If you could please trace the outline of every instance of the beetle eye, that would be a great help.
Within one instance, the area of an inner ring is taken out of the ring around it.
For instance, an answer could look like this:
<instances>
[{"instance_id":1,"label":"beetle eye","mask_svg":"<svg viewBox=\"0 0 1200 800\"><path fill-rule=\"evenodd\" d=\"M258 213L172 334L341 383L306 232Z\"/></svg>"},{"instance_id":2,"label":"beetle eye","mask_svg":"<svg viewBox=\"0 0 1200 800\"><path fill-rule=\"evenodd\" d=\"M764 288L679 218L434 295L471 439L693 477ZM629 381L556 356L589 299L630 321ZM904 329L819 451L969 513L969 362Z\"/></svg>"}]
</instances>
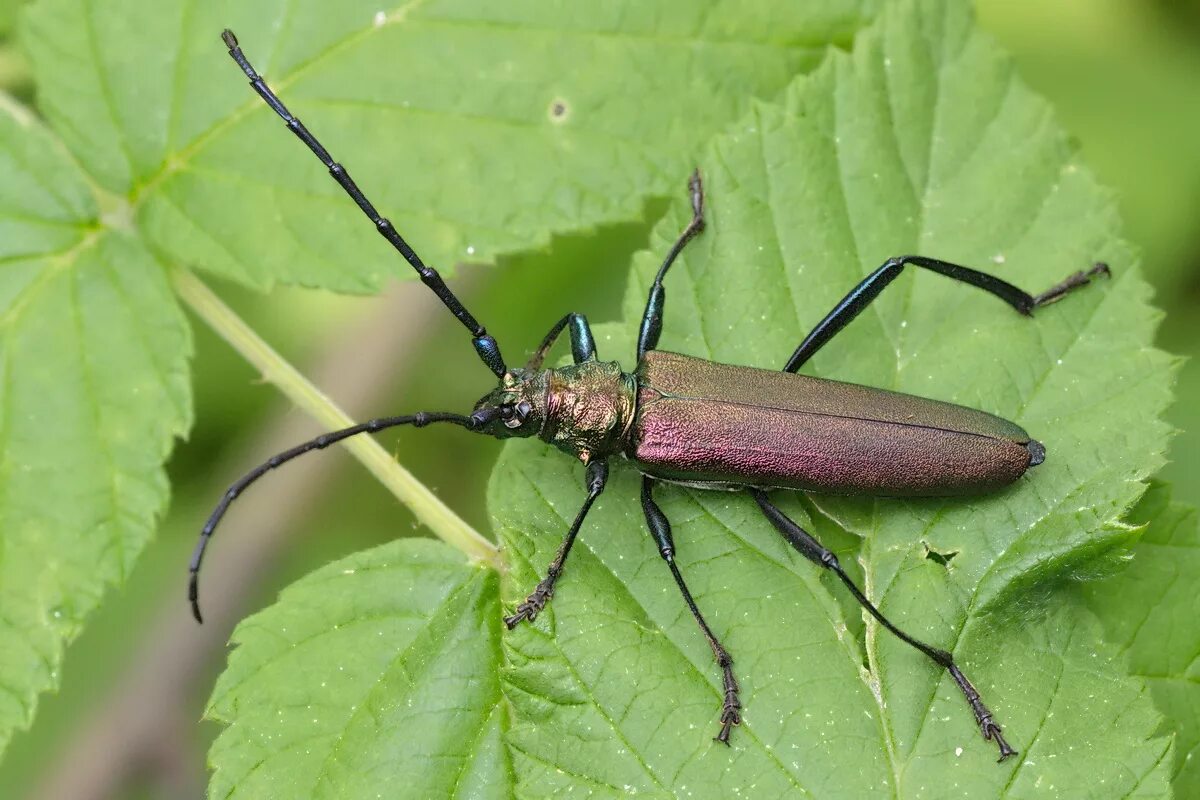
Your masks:
<instances>
[{"instance_id":1,"label":"beetle eye","mask_svg":"<svg viewBox=\"0 0 1200 800\"><path fill-rule=\"evenodd\" d=\"M519 427L523 423L525 415L519 413L519 408L511 404L507 404L500 407L500 416L505 426L511 429Z\"/></svg>"}]
</instances>

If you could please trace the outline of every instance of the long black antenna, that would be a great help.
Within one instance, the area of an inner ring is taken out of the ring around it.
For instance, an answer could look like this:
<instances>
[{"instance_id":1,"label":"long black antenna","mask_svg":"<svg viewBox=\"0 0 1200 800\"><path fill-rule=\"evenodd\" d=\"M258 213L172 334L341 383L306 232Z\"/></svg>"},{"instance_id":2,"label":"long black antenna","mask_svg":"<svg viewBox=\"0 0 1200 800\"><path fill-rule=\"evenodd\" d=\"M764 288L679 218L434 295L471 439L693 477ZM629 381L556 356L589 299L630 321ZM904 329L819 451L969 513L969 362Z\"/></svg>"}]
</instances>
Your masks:
<instances>
[{"instance_id":1,"label":"long black antenna","mask_svg":"<svg viewBox=\"0 0 1200 800\"><path fill-rule=\"evenodd\" d=\"M495 409L484 409L467 416L443 412L421 412L411 415L379 418L322 435L275 455L244 475L229 487L203 527L189 565L189 585L188 596L196 622L203 622L198 600L198 574L206 549L215 529L231 504L248 487L266 473L305 453L325 448L332 444L362 433L376 433L387 428L408 424L419 428L434 422L450 422L472 430L479 430L498 413Z\"/></svg>"},{"instance_id":2,"label":"long black antenna","mask_svg":"<svg viewBox=\"0 0 1200 800\"><path fill-rule=\"evenodd\" d=\"M445 283L437 271L425 265L388 219L382 217L358 187L344 167L335 161L324 147L290 111L266 84L244 55L234 34L226 28L221 35L231 56L248 78L251 86L274 111L284 120L288 128L322 161L332 176L374 224L379 233L393 246L418 273L423 283L431 289L461 323L471 332L473 344L480 358L499 378L508 371L496 341L465 308Z\"/></svg>"}]
</instances>

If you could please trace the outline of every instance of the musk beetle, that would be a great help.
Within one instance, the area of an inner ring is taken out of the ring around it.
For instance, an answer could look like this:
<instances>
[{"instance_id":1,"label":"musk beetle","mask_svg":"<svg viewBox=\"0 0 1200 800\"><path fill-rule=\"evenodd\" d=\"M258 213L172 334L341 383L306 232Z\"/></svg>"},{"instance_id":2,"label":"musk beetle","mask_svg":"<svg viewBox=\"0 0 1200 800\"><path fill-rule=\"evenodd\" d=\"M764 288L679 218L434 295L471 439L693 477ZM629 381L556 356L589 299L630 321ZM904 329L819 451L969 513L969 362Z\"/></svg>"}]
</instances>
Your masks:
<instances>
[{"instance_id":1,"label":"musk beetle","mask_svg":"<svg viewBox=\"0 0 1200 800\"><path fill-rule=\"evenodd\" d=\"M586 468L586 496L544 578L504 621L509 629L536 617L551 599L579 530L606 483L610 459L622 456L642 474L641 501L649 532L721 669L724 696L716 739L727 744L732 728L741 722L741 703L732 658L696 605L677 563L670 523L653 498L655 483L664 481L698 488L747 491L773 526L804 557L835 574L862 607L886 629L948 671L964 695L984 738L997 744L1001 761L1015 753L979 694L948 652L914 639L885 617L841 567L836 556L771 502L766 491L777 488L875 496L943 496L990 492L1011 483L1045 458L1045 448L1017 425L982 411L878 389L799 375L797 371L870 303L910 264L991 293L1025 316L1109 271L1101 262L1035 296L995 276L933 258L912 255L890 258L849 292L803 340L780 371L726 365L656 349L662 328L667 271L688 242L704 230L704 193L698 171L688 181L693 216L664 259L651 286L638 338L636 368L627 373L615 362L600 362L586 317L570 312L553 326L523 368L508 368L494 339L364 195L351 177L269 88L244 55L234 35L226 29L221 37L252 87L326 167L338 183L448 309L469 330L478 356L500 381L469 413L425 412L377 419L320 436L274 456L231 485L206 523L190 563L189 601L199 622L198 572L207 543L231 502L262 475L296 457L362 433L375 433L395 426L449 423L500 439L537 436L580 460ZM548 351L564 331L569 337L574 363L560 368L543 367Z\"/></svg>"}]
</instances>

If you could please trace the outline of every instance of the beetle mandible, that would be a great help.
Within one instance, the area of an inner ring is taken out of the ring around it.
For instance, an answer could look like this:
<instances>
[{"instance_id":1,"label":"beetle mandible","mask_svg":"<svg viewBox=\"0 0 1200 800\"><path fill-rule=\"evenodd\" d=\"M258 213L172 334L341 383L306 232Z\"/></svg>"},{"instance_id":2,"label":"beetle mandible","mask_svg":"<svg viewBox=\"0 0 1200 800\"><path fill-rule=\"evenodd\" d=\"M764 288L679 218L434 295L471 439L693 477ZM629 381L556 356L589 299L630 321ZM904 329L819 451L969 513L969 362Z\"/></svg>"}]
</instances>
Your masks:
<instances>
[{"instance_id":1,"label":"beetle mandible","mask_svg":"<svg viewBox=\"0 0 1200 800\"><path fill-rule=\"evenodd\" d=\"M569 312L552 327L523 368L509 369L495 340L365 196L345 170L270 89L248 61L231 30L221 37L253 88L312 152L388 241L471 334L476 353L500 381L468 414L429 412L379 418L323 435L278 454L240 478L228 489L205 524L190 563L189 600L199 622L198 573L207 544L230 503L262 475L296 457L362 433L374 433L396 426L445 422L500 439L537 436L580 460L586 467L586 496L544 578L504 621L509 629L536 618L551 598L586 515L606 486L610 459L621 455L643 474L641 502L650 534L721 669L724 696L716 739L727 745L732 728L741 723L741 702L732 659L698 607L677 564L670 522L652 497L655 483L663 481L699 488L748 492L774 527L804 557L835 574L862 607L886 629L948 671L968 702L983 737L996 743L1001 761L1015 753L994 717L950 653L913 638L885 617L841 567L835 555L770 501L765 491L776 488L878 496L942 496L987 492L1008 485L1045 459L1045 448L1014 423L975 409L868 387L799 375L797 371L883 291L910 264L987 291L1026 316L1110 271L1103 262L1073 274L1041 294L1032 295L993 275L933 258L913 255L890 258L849 292L802 341L780 371L725 365L657 349L665 305L664 277L686 244L704 230L704 193L698 170L688 181L693 216L663 260L651 287L639 331L636 368L628 374L616 362L599 362L590 326L583 315ZM566 331L574 363L557 369L542 366L551 346Z\"/></svg>"}]
</instances>

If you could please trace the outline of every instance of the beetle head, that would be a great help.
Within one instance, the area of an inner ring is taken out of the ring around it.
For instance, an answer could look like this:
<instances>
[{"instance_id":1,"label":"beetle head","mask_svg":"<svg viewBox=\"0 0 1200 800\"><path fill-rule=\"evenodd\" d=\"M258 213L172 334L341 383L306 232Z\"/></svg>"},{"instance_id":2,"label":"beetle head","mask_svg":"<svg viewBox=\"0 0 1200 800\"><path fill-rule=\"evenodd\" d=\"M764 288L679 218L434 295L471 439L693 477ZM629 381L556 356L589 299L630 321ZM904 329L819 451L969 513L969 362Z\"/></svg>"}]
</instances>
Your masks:
<instances>
[{"instance_id":1,"label":"beetle head","mask_svg":"<svg viewBox=\"0 0 1200 800\"><path fill-rule=\"evenodd\" d=\"M471 416L476 422L478 431L500 438L530 437L538 435L543 427L546 415L548 375L547 371L530 371L516 369L504 373L498 386L478 401Z\"/></svg>"}]
</instances>

